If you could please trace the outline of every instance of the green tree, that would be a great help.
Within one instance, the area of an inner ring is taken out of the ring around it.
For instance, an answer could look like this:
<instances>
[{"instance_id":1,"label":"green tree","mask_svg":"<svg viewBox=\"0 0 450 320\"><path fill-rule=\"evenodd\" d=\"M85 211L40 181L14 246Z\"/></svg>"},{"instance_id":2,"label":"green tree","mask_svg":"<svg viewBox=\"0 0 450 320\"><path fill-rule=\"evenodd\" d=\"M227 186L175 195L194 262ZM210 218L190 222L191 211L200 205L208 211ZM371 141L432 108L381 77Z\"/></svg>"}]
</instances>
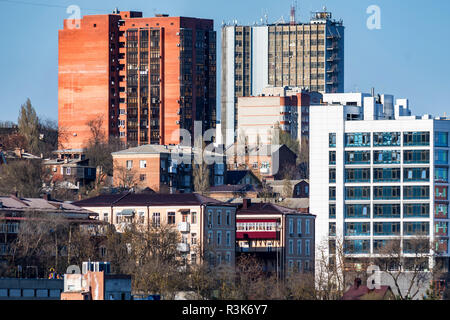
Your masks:
<instances>
[{"instance_id":1,"label":"green tree","mask_svg":"<svg viewBox=\"0 0 450 320\"><path fill-rule=\"evenodd\" d=\"M21 107L19 116L18 121L19 132L24 136L27 142L28 151L34 154L40 154L39 143L39 120L37 116L36 112L31 103L29 97L26 102Z\"/></svg>"}]
</instances>

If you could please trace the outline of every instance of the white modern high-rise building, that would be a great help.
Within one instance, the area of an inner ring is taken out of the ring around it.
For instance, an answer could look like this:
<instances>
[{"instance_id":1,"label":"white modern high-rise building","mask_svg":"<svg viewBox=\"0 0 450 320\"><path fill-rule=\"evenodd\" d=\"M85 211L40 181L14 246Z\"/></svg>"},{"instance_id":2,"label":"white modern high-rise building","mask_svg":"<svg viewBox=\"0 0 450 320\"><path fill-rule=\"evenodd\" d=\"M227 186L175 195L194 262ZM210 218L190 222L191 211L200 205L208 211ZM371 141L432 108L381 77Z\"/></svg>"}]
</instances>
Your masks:
<instances>
[{"instance_id":1,"label":"white modern high-rise building","mask_svg":"<svg viewBox=\"0 0 450 320\"><path fill-rule=\"evenodd\" d=\"M316 215L316 253L321 254L320 246L330 257L337 243L342 243L345 254L357 264L363 264L378 253L392 241L399 241L404 260L412 256L411 242L419 237L428 237L433 247L427 251L429 255L427 270L438 260L447 268L449 256L448 245L449 236L448 195L449 144L450 118L433 118L427 115L421 117L411 116L407 99L397 99L395 105L393 96L356 93L324 94L323 104L310 107L310 211Z\"/></svg>"}]
</instances>

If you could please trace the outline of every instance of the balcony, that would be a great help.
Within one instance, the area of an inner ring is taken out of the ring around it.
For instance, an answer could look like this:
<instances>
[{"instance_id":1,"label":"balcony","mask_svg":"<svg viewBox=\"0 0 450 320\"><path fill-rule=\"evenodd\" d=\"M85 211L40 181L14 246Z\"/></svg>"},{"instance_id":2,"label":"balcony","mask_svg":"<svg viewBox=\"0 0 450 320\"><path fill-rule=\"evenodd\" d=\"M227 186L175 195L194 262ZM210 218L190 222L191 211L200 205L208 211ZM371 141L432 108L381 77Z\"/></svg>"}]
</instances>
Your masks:
<instances>
[{"instance_id":1,"label":"balcony","mask_svg":"<svg viewBox=\"0 0 450 320\"><path fill-rule=\"evenodd\" d=\"M186 233L190 232L190 223L188 222L181 222L179 223L178 224L178 231L180 232L184 232L182 233L186 232Z\"/></svg>"},{"instance_id":2,"label":"balcony","mask_svg":"<svg viewBox=\"0 0 450 320\"><path fill-rule=\"evenodd\" d=\"M177 250L181 252L188 252L190 251L190 247L189 244L185 243L178 243L177 246Z\"/></svg>"}]
</instances>

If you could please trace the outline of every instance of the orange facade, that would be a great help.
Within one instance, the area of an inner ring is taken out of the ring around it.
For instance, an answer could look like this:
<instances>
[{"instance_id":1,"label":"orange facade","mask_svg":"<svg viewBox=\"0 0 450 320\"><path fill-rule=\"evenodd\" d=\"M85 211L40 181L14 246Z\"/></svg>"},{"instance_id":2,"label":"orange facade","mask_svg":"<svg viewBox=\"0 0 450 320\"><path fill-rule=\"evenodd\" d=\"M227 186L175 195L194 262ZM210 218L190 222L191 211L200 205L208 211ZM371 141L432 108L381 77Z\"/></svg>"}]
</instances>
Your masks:
<instances>
[{"instance_id":1,"label":"orange facade","mask_svg":"<svg viewBox=\"0 0 450 320\"><path fill-rule=\"evenodd\" d=\"M150 18L142 18L141 12L122 12L117 14L84 16L74 28L72 20L65 20L64 29L59 31L59 126L65 134L59 139L60 148L75 149L86 147L87 142L91 135L87 122L102 116L104 137L114 136L131 146L147 144L179 144L180 138L177 129L186 129L193 132L194 121L202 121L204 130L215 126L216 90L216 46L212 20L178 17L159 16Z\"/></svg>"}]
</instances>

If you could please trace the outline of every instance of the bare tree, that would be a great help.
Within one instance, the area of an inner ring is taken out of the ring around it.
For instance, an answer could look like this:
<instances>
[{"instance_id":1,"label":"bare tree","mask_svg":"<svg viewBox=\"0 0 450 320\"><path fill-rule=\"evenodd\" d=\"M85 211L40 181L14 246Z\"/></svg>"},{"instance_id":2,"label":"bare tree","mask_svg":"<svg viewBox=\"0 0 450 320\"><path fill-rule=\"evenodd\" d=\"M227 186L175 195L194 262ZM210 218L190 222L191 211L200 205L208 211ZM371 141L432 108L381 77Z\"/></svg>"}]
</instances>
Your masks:
<instances>
[{"instance_id":1,"label":"bare tree","mask_svg":"<svg viewBox=\"0 0 450 320\"><path fill-rule=\"evenodd\" d=\"M139 186L140 182L140 178L137 171L134 169L129 169L126 167L117 163L115 163L114 170L114 180L115 185L121 188L127 189L136 188Z\"/></svg>"},{"instance_id":2,"label":"bare tree","mask_svg":"<svg viewBox=\"0 0 450 320\"><path fill-rule=\"evenodd\" d=\"M210 172L209 165L205 161L203 157L205 150L205 142L199 138L196 143L198 150L194 151L196 153L193 160L192 164L193 170L193 179L194 191L198 193L203 194L209 190L210 184Z\"/></svg>"}]
</instances>

